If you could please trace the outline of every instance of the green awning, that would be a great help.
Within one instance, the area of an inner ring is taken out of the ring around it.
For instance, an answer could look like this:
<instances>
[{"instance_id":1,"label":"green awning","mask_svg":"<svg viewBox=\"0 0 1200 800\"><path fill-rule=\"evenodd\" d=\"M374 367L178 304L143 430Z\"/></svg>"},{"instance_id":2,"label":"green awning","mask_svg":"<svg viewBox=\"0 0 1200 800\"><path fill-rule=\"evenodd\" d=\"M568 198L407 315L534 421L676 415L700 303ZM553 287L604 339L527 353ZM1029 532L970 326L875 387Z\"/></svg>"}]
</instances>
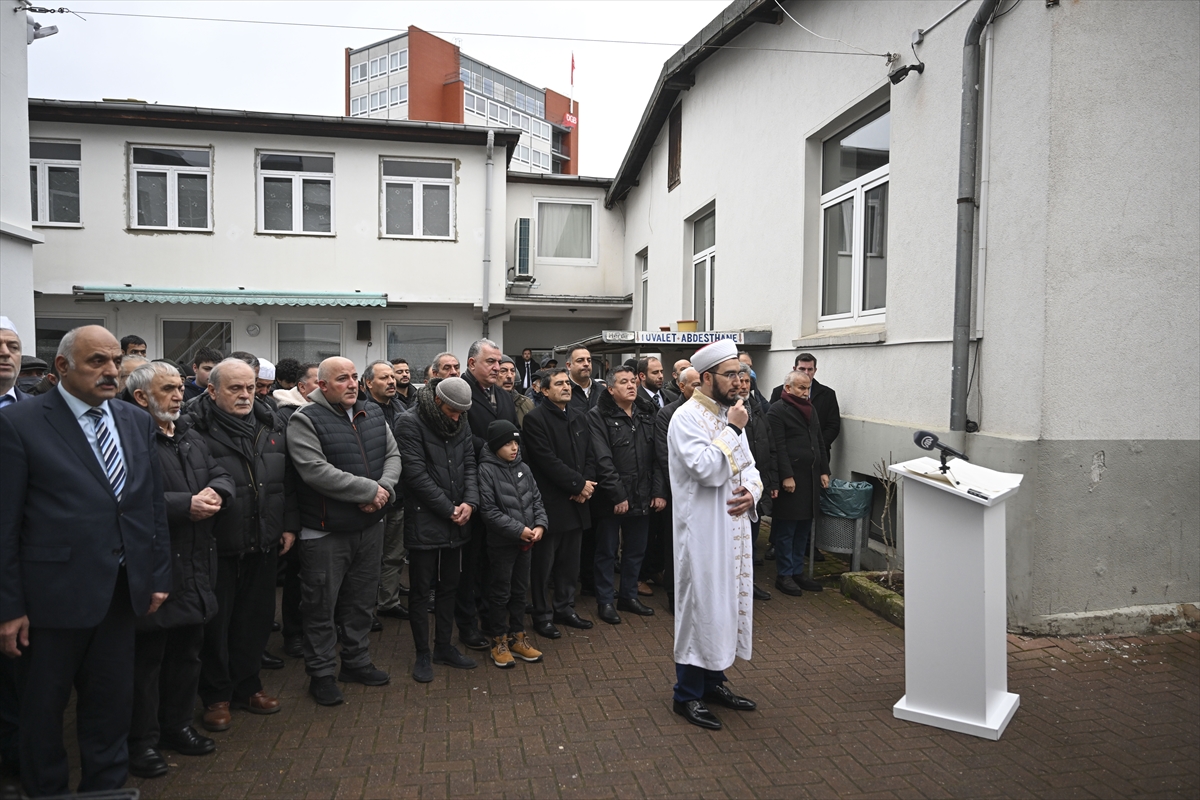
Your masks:
<instances>
[{"instance_id":1,"label":"green awning","mask_svg":"<svg viewBox=\"0 0 1200 800\"><path fill-rule=\"evenodd\" d=\"M102 295L104 302L135 302L197 304L284 306L316 306L385 307L387 303L387 293L339 292L283 292L236 289L166 288L127 286L73 286L75 296Z\"/></svg>"}]
</instances>

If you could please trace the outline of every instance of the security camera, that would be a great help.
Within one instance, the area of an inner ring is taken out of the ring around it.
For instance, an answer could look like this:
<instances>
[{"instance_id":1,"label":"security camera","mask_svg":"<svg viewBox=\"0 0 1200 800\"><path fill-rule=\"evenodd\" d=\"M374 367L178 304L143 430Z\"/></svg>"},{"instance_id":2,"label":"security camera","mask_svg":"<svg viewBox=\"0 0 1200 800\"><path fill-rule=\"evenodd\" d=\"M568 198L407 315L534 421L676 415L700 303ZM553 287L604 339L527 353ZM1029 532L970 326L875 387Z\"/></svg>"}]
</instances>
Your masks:
<instances>
[{"instance_id":1,"label":"security camera","mask_svg":"<svg viewBox=\"0 0 1200 800\"><path fill-rule=\"evenodd\" d=\"M905 79L910 72L915 72L918 74L922 74L925 66L923 62L918 64L899 67L888 74L890 82L894 85L898 84Z\"/></svg>"},{"instance_id":2,"label":"security camera","mask_svg":"<svg viewBox=\"0 0 1200 800\"><path fill-rule=\"evenodd\" d=\"M27 45L31 44L34 40L48 37L58 33L58 26L43 26L27 17Z\"/></svg>"}]
</instances>

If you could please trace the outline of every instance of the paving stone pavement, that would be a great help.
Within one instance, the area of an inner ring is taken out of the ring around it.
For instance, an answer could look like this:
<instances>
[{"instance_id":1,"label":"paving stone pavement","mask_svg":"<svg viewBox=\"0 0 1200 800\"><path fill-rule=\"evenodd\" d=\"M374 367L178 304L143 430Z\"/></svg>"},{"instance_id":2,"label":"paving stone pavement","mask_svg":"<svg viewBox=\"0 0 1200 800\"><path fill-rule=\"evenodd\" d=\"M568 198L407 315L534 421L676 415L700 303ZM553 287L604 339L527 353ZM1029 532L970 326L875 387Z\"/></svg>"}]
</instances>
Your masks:
<instances>
[{"instance_id":1,"label":"paving stone pavement","mask_svg":"<svg viewBox=\"0 0 1200 800\"><path fill-rule=\"evenodd\" d=\"M267 691L282 698L282 712L265 718L236 711L231 731L217 734L218 753L193 759L168 753L171 772L159 780L130 780L148 798L332 798L440 797L627 798L633 797L750 798L1200 797L1200 633L1115 639L1008 638L1010 691L1021 694L1021 706L1000 741L993 742L894 719L890 706L903 695L903 631L841 596L830 583L824 592L755 603L754 657L729 669L730 686L760 704L752 714L717 710L726 727L715 733L689 726L671 712L673 618L664 612L662 591L648 601L659 612L645 620L626 613L622 625L581 632L563 628L563 639L542 642L546 661L503 671L484 663L469 672L436 667L432 684L417 684L409 677L414 650L407 622L390 621L371 639L375 664L391 672L392 684L379 689L344 683L345 705L321 708L310 700L301 661L289 658L283 671L263 673ZM579 609L589 617L595 609L582 597ZM770 564L759 584L770 586ZM276 633L270 649L282 650Z\"/></svg>"}]
</instances>

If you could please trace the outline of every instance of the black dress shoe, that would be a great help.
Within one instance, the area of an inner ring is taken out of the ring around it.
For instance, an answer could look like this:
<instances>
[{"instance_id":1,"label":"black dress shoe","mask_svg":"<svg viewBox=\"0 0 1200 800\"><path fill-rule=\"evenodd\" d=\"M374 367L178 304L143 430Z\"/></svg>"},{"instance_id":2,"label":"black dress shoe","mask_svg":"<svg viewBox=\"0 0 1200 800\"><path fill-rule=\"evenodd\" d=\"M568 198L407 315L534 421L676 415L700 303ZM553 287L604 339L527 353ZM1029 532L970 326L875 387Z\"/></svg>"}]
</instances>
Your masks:
<instances>
[{"instance_id":1,"label":"black dress shoe","mask_svg":"<svg viewBox=\"0 0 1200 800\"><path fill-rule=\"evenodd\" d=\"M468 648L473 650L482 651L488 650L492 647L492 642L478 630L472 630L466 631L460 630L459 638L461 643Z\"/></svg>"},{"instance_id":2,"label":"black dress shoe","mask_svg":"<svg viewBox=\"0 0 1200 800\"><path fill-rule=\"evenodd\" d=\"M598 607L597 615L601 621L611 625L616 625L621 623L621 619L613 604L603 604Z\"/></svg>"},{"instance_id":3,"label":"black dress shoe","mask_svg":"<svg viewBox=\"0 0 1200 800\"><path fill-rule=\"evenodd\" d=\"M378 610L378 615L404 620L410 619L410 611L403 605L398 603L394 606Z\"/></svg>"},{"instance_id":4,"label":"black dress shoe","mask_svg":"<svg viewBox=\"0 0 1200 800\"><path fill-rule=\"evenodd\" d=\"M819 592L823 591L823 585L806 575L802 575L798 576L794 576L795 583L803 590L811 592Z\"/></svg>"},{"instance_id":5,"label":"black dress shoe","mask_svg":"<svg viewBox=\"0 0 1200 800\"><path fill-rule=\"evenodd\" d=\"M737 711L751 711L756 710L756 703L746 698L735 695L724 684L720 684L713 689L706 692L704 698L708 702L717 704Z\"/></svg>"},{"instance_id":6,"label":"black dress shoe","mask_svg":"<svg viewBox=\"0 0 1200 800\"><path fill-rule=\"evenodd\" d=\"M302 637L298 636L285 637L284 648L285 655L294 658L303 658L303 642Z\"/></svg>"},{"instance_id":7,"label":"black dress shoe","mask_svg":"<svg viewBox=\"0 0 1200 800\"><path fill-rule=\"evenodd\" d=\"M764 553L764 559L770 561L775 561L775 550L774 546L769 546Z\"/></svg>"},{"instance_id":8,"label":"black dress shoe","mask_svg":"<svg viewBox=\"0 0 1200 800\"><path fill-rule=\"evenodd\" d=\"M128 772L138 778L154 778L164 776L168 771L168 765L158 750L154 748L148 748L138 753L129 753Z\"/></svg>"},{"instance_id":9,"label":"black dress shoe","mask_svg":"<svg viewBox=\"0 0 1200 800\"><path fill-rule=\"evenodd\" d=\"M593 621L581 618L577 613L573 612L566 614L556 614L553 621L557 624L583 630L591 629L594 625Z\"/></svg>"},{"instance_id":10,"label":"black dress shoe","mask_svg":"<svg viewBox=\"0 0 1200 800\"><path fill-rule=\"evenodd\" d=\"M819 550L815 550L814 561L819 562L823 562L826 560L826 556Z\"/></svg>"},{"instance_id":11,"label":"black dress shoe","mask_svg":"<svg viewBox=\"0 0 1200 800\"><path fill-rule=\"evenodd\" d=\"M284 660L273 655L267 651L264 650L261 657L261 669L278 670L284 668Z\"/></svg>"},{"instance_id":12,"label":"black dress shoe","mask_svg":"<svg viewBox=\"0 0 1200 800\"><path fill-rule=\"evenodd\" d=\"M753 599L765 601L771 599L771 595L769 592L755 584L753 587Z\"/></svg>"},{"instance_id":13,"label":"black dress shoe","mask_svg":"<svg viewBox=\"0 0 1200 800\"><path fill-rule=\"evenodd\" d=\"M370 632L374 633L381 632L385 629L382 622L376 615L372 615L372 620L370 628Z\"/></svg>"},{"instance_id":14,"label":"black dress shoe","mask_svg":"<svg viewBox=\"0 0 1200 800\"><path fill-rule=\"evenodd\" d=\"M272 621L271 632L277 632L281 631L282 627L279 621Z\"/></svg>"},{"instance_id":15,"label":"black dress shoe","mask_svg":"<svg viewBox=\"0 0 1200 800\"><path fill-rule=\"evenodd\" d=\"M178 730L172 731L163 731L160 735L160 748L172 750L186 756L197 756L209 754L216 750L216 742L212 739L198 733L190 724Z\"/></svg>"},{"instance_id":16,"label":"black dress shoe","mask_svg":"<svg viewBox=\"0 0 1200 800\"><path fill-rule=\"evenodd\" d=\"M621 611L625 611L642 616L651 616L655 614L654 610L636 598L619 598L617 601L617 608Z\"/></svg>"},{"instance_id":17,"label":"black dress shoe","mask_svg":"<svg viewBox=\"0 0 1200 800\"><path fill-rule=\"evenodd\" d=\"M702 701L696 700L684 702L675 700L673 704L674 713L678 714L691 724L711 730L718 730L722 728L722 723L707 707Z\"/></svg>"},{"instance_id":18,"label":"black dress shoe","mask_svg":"<svg viewBox=\"0 0 1200 800\"><path fill-rule=\"evenodd\" d=\"M547 639L557 639L561 638L561 632L557 629L553 623L546 621L534 623L533 630L540 636Z\"/></svg>"}]
</instances>

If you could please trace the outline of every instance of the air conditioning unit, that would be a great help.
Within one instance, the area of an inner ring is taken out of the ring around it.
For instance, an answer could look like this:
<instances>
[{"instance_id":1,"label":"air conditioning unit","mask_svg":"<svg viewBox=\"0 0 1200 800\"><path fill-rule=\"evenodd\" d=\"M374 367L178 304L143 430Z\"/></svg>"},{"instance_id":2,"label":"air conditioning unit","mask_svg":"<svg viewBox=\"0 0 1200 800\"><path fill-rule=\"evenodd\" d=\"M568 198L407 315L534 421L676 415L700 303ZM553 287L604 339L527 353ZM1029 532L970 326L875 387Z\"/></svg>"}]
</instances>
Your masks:
<instances>
[{"instance_id":1,"label":"air conditioning unit","mask_svg":"<svg viewBox=\"0 0 1200 800\"><path fill-rule=\"evenodd\" d=\"M533 281L532 271L531 236L531 218L518 218L515 223L514 238L514 271L513 280L518 281Z\"/></svg>"}]
</instances>

